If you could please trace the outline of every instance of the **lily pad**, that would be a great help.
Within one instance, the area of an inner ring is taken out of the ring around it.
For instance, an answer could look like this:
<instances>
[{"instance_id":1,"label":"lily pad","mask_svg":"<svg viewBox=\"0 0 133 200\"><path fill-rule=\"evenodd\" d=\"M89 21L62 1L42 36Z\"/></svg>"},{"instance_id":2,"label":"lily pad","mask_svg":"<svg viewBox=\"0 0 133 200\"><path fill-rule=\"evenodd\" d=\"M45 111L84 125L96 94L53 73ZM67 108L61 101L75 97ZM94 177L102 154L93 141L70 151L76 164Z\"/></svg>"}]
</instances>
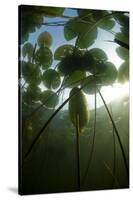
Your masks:
<instances>
[{"instance_id":1,"label":"lily pad","mask_svg":"<svg viewBox=\"0 0 133 200\"><path fill-rule=\"evenodd\" d=\"M76 71L75 71L71 74L66 77L64 82L64 86L66 87L70 87L71 88L79 86L81 84L80 80L84 79L86 77L86 73L83 71L78 70Z\"/></svg>"},{"instance_id":2,"label":"lily pad","mask_svg":"<svg viewBox=\"0 0 133 200\"><path fill-rule=\"evenodd\" d=\"M44 47L48 47L49 48L52 44L52 37L50 33L46 31L44 32L42 32L38 37L37 41L39 46L42 47L40 46Z\"/></svg>"},{"instance_id":3,"label":"lily pad","mask_svg":"<svg viewBox=\"0 0 133 200\"><path fill-rule=\"evenodd\" d=\"M124 60L129 60L129 50L125 48L121 47L117 47L116 50L117 53L120 58Z\"/></svg>"},{"instance_id":4,"label":"lily pad","mask_svg":"<svg viewBox=\"0 0 133 200\"><path fill-rule=\"evenodd\" d=\"M57 60L60 60L65 57L72 54L75 47L73 45L69 45L65 44L67 45L63 45L57 48L54 54L54 58Z\"/></svg>"},{"instance_id":5,"label":"lily pad","mask_svg":"<svg viewBox=\"0 0 133 200\"><path fill-rule=\"evenodd\" d=\"M46 69L50 67L53 61L53 57L52 53L50 49L46 47L40 47L37 51L35 56L35 60L38 65L41 66L42 66L43 69Z\"/></svg>"},{"instance_id":6,"label":"lily pad","mask_svg":"<svg viewBox=\"0 0 133 200\"><path fill-rule=\"evenodd\" d=\"M33 49L34 49L32 44L28 42L29 43L24 44L23 48L22 49L22 56L25 58L27 56L29 60L33 55Z\"/></svg>"},{"instance_id":7,"label":"lily pad","mask_svg":"<svg viewBox=\"0 0 133 200\"><path fill-rule=\"evenodd\" d=\"M127 61L123 63L122 63L118 71L118 81L121 83L123 83L129 80L129 62Z\"/></svg>"},{"instance_id":8,"label":"lily pad","mask_svg":"<svg viewBox=\"0 0 133 200\"><path fill-rule=\"evenodd\" d=\"M58 72L52 69L49 69L45 71L42 76L42 80L45 86L50 89L54 89L58 88L61 82L60 76Z\"/></svg>"},{"instance_id":9,"label":"lily pad","mask_svg":"<svg viewBox=\"0 0 133 200\"><path fill-rule=\"evenodd\" d=\"M45 90L41 95L41 101L45 106L49 108L53 108L58 104L59 100L58 95L54 92L50 90Z\"/></svg>"},{"instance_id":10,"label":"lily pad","mask_svg":"<svg viewBox=\"0 0 133 200\"><path fill-rule=\"evenodd\" d=\"M102 84L105 85L109 85L114 83L117 77L117 75L118 73L116 68L114 64L110 62L107 62L105 63L106 67L104 73L99 74L99 78L101 78Z\"/></svg>"}]
</instances>

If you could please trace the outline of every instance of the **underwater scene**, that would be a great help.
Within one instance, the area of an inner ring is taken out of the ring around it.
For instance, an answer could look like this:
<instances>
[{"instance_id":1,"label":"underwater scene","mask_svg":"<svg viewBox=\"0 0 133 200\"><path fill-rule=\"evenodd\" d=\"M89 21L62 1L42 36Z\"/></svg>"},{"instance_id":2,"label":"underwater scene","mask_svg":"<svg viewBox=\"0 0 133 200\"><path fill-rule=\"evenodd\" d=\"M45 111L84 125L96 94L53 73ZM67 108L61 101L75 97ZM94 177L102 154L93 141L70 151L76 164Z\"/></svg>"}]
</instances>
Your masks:
<instances>
[{"instance_id":1,"label":"underwater scene","mask_svg":"<svg viewBox=\"0 0 133 200\"><path fill-rule=\"evenodd\" d=\"M20 5L19 10L19 113L19 195L52 193L85 191L129 188L129 11L98 10L71 8L39 6L34 6Z\"/></svg>"}]
</instances>

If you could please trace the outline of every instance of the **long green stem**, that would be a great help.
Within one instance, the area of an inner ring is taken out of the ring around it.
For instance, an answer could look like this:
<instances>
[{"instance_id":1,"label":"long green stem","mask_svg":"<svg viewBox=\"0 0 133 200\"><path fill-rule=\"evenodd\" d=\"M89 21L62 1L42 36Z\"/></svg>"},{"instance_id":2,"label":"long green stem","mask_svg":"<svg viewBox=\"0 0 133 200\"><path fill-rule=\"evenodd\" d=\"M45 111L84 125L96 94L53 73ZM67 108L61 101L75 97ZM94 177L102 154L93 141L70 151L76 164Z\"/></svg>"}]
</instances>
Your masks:
<instances>
[{"instance_id":1,"label":"long green stem","mask_svg":"<svg viewBox=\"0 0 133 200\"><path fill-rule=\"evenodd\" d=\"M87 166L84 176L82 180L82 186L84 184L87 177L87 176L91 163L94 150L95 141L96 129L96 106L97 102L96 101L96 92L95 90L95 95L94 108L95 112L94 110L94 130L93 137L92 146L91 150L90 155Z\"/></svg>"},{"instance_id":2,"label":"long green stem","mask_svg":"<svg viewBox=\"0 0 133 200\"><path fill-rule=\"evenodd\" d=\"M76 119L76 147L77 161L77 188L79 192L80 190L80 138L79 123L79 116L77 116Z\"/></svg>"},{"instance_id":3,"label":"long green stem","mask_svg":"<svg viewBox=\"0 0 133 200\"><path fill-rule=\"evenodd\" d=\"M112 118L112 117L106 103L99 89L97 88L99 94L103 102L109 116L113 126L118 140L122 154L125 166L127 175L129 178L129 173L128 164L127 163L125 154L124 149L122 144L121 139L120 137L117 129L113 119Z\"/></svg>"},{"instance_id":4,"label":"long green stem","mask_svg":"<svg viewBox=\"0 0 133 200\"><path fill-rule=\"evenodd\" d=\"M113 141L113 175L115 178L116 174L116 143L115 139L114 126L112 131ZM113 119L113 113L111 104L110 103L111 113ZM114 186L114 177L112 183L112 189Z\"/></svg>"}]
</instances>

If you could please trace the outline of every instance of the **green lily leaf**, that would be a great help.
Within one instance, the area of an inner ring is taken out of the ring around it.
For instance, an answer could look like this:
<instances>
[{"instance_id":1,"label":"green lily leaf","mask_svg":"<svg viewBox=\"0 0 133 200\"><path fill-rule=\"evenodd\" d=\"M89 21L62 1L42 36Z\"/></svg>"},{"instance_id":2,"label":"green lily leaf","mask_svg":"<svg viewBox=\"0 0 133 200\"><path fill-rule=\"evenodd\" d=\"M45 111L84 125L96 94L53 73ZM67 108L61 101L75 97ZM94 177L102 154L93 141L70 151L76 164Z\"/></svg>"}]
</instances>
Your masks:
<instances>
[{"instance_id":1,"label":"green lily leaf","mask_svg":"<svg viewBox=\"0 0 133 200\"><path fill-rule=\"evenodd\" d=\"M105 85L109 85L114 83L117 77L117 70L114 64L110 62L107 62L105 63L106 67L104 73L99 74L99 78L101 78L102 84Z\"/></svg>"},{"instance_id":2,"label":"green lily leaf","mask_svg":"<svg viewBox=\"0 0 133 200\"><path fill-rule=\"evenodd\" d=\"M44 105L49 108L53 108L58 104L59 100L58 95L54 92L50 90L45 90L41 95L41 100Z\"/></svg>"},{"instance_id":3,"label":"green lily leaf","mask_svg":"<svg viewBox=\"0 0 133 200\"><path fill-rule=\"evenodd\" d=\"M76 71L75 71L71 74L66 77L64 82L64 86L67 87L71 88L76 87L80 85L80 81L79 83L78 81L86 77L86 73L83 71L78 70Z\"/></svg>"},{"instance_id":4,"label":"green lily leaf","mask_svg":"<svg viewBox=\"0 0 133 200\"><path fill-rule=\"evenodd\" d=\"M30 84L27 88L27 90L28 91L24 92L22 99L25 103L30 105L32 102L35 102L40 100L41 90L40 88L32 85L30 87Z\"/></svg>"},{"instance_id":5,"label":"green lily leaf","mask_svg":"<svg viewBox=\"0 0 133 200\"><path fill-rule=\"evenodd\" d=\"M45 86L50 89L57 89L59 86L61 82L60 76L58 72L52 69L49 69L45 71L42 76L42 80Z\"/></svg>"},{"instance_id":6,"label":"green lily leaf","mask_svg":"<svg viewBox=\"0 0 133 200\"><path fill-rule=\"evenodd\" d=\"M92 48L92 49L88 51L93 57L94 61L97 62L103 61L107 61L108 57L107 59L107 55L102 49L98 48Z\"/></svg>"},{"instance_id":7,"label":"green lily leaf","mask_svg":"<svg viewBox=\"0 0 133 200\"><path fill-rule=\"evenodd\" d=\"M88 23L88 24L85 23L81 21L82 20L78 17L75 18L70 20L65 24L64 31L64 33L65 39L69 41L70 40L76 37L77 36L78 36L77 45L80 48L87 48L93 44L97 36L97 29L98 28L94 27Z\"/></svg>"},{"instance_id":8,"label":"green lily leaf","mask_svg":"<svg viewBox=\"0 0 133 200\"><path fill-rule=\"evenodd\" d=\"M58 70L61 74L65 75L69 75L73 73L74 71L81 70L81 71L86 69L83 68L82 60L83 62L82 56L78 54L73 54L68 56L67 56L61 60L58 66Z\"/></svg>"},{"instance_id":9,"label":"green lily leaf","mask_svg":"<svg viewBox=\"0 0 133 200\"><path fill-rule=\"evenodd\" d=\"M129 44L129 37L125 36L122 32L118 32L115 37L116 39L121 41L127 44Z\"/></svg>"},{"instance_id":10,"label":"green lily leaf","mask_svg":"<svg viewBox=\"0 0 133 200\"><path fill-rule=\"evenodd\" d=\"M110 19L111 18L107 18L107 17L103 19L98 23L98 25L99 27L106 30L109 30L113 28L115 24L115 21Z\"/></svg>"},{"instance_id":11,"label":"green lily leaf","mask_svg":"<svg viewBox=\"0 0 133 200\"><path fill-rule=\"evenodd\" d=\"M35 56L35 60L38 65L41 66L42 66L43 69L46 69L50 67L53 61L53 57L52 53L50 49L46 47L40 47L37 51Z\"/></svg>"},{"instance_id":12,"label":"green lily leaf","mask_svg":"<svg viewBox=\"0 0 133 200\"><path fill-rule=\"evenodd\" d=\"M82 49L87 48L92 45L95 41L97 37L98 31L97 32L97 27L93 27L88 25L89 26L87 26L79 33L77 42L77 46Z\"/></svg>"},{"instance_id":13,"label":"green lily leaf","mask_svg":"<svg viewBox=\"0 0 133 200\"><path fill-rule=\"evenodd\" d=\"M122 63L118 71L118 81L121 83L123 83L129 80L129 62L127 61L123 63Z\"/></svg>"},{"instance_id":14,"label":"green lily leaf","mask_svg":"<svg viewBox=\"0 0 133 200\"><path fill-rule=\"evenodd\" d=\"M120 58L124 60L129 60L129 50L125 48L121 47L117 47L116 50L117 53Z\"/></svg>"},{"instance_id":15,"label":"green lily leaf","mask_svg":"<svg viewBox=\"0 0 133 200\"><path fill-rule=\"evenodd\" d=\"M127 27L129 27L129 17L126 15L122 13L118 13L117 16L115 13L114 17L117 22L122 26Z\"/></svg>"},{"instance_id":16,"label":"green lily leaf","mask_svg":"<svg viewBox=\"0 0 133 200\"><path fill-rule=\"evenodd\" d=\"M65 57L72 54L75 47L73 45L69 45L65 44L67 45L63 45L57 48L54 54L54 59L59 60L60 60Z\"/></svg>"},{"instance_id":17,"label":"green lily leaf","mask_svg":"<svg viewBox=\"0 0 133 200\"><path fill-rule=\"evenodd\" d=\"M44 32L42 32L38 37L37 41L39 46L42 47L40 46L45 47L49 48L52 44L52 37L50 33L46 31Z\"/></svg>"},{"instance_id":18,"label":"green lily leaf","mask_svg":"<svg viewBox=\"0 0 133 200\"><path fill-rule=\"evenodd\" d=\"M87 78L87 79L82 82L82 85L85 84L85 87L83 87L83 91L88 94L95 94L93 93L97 92L97 88L99 88L100 89L102 85L101 84L101 79L98 77L91 75Z\"/></svg>"},{"instance_id":19,"label":"green lily leaf","mask_svg":"<svg viewBox=\"0 0 133 200\"><path fill-rule=\"evenodd\" d=\"M29 60L33 55L33 49L34 49L32 44L28 42L28 43L25 44L22 49L22 56L25 58L27 55Z\"/></svg>"},{"instance_id":20,"label":"green lily leaf","mask_svg":"<svg viewBox=\"0 0 133 200\"><path fill-rule=\"evenodd\" d=\"M41 10L39 11L45 15L45 16L54 17L61 16L63 13L65 8L57 7L43 7L45 6L41 7L43 6L37 8Z\"/></svg>"},{"instance_id":21,"label":"green lily leaf","mask_svg":"<svg viewBox=\"0 0 133 200\"><path fill-rule=\"evenodd\" d=\"M21 66L22 71L22 75L26 82L33 85L37 85L40 84L41 80L41 74L40 70L38 66L32 63L28 62L26 62L22 61Z\"/></svg>"}]
</instances>

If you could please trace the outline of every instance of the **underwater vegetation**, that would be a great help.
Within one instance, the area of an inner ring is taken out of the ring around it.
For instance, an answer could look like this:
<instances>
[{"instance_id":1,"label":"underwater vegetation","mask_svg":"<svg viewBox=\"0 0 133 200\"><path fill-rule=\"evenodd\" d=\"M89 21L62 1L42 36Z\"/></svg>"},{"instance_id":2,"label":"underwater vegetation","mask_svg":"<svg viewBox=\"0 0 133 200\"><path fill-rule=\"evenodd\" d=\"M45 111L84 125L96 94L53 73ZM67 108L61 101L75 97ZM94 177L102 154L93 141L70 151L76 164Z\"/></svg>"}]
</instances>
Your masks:
<instances>
[{"instance_id":1,"label":"underwater vegetation","mask_svg":"<svg viewBox=\"0 0 133 200\"><path fill-rule=\"evenodd\" d=\"M19 139L20 148L19 151L19 194L25 194L48 193L59 192L84 191L105 189L128 188L129 186L129 95L123 92L123 96L108 102L104 96L103 89L111 86L113 90L117 84L122 85L128 83L129 79L129 12L97 10L33 6L25 6L23 5L19 7L20 32L19 45L20 50L19 61L20 97L20 125L21 129ZM109 55L100 44L104 44L105 41L111 45L116 45L113 50L121 61L120 65L116 67L115 60L110 60ZM99 36L101 30L107 40L103 41ZM113 39L108 38L110 33ZM99 107L99 101L103 102Z\"/></svg>"}]
</instances>

